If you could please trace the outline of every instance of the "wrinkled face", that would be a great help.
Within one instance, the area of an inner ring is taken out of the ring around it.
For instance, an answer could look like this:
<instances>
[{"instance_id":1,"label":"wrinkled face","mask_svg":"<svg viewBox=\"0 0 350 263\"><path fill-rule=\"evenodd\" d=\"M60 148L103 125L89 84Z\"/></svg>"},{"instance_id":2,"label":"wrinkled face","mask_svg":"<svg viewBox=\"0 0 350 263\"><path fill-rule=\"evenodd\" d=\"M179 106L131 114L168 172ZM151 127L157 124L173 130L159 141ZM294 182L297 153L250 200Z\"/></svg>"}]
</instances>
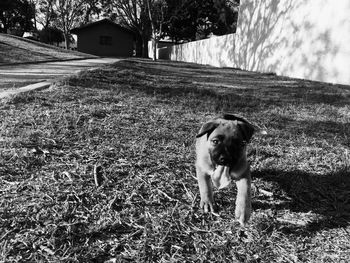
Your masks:
<instances>
[{"instance_id":1,"label":"wrinkled face","mask_svg":"<svg viewBox=\"0 0 350 263\"><path fill-rule=\"evenodd\" d=\"M237 124L233 122L224 122L219 125L210 135L208 138L209 149L209 153L211 157L212 161L218 165L222 165L232 167L236 165L241 158L245 148L245 144L240 130Z\"/></svg>"}]
</instances>

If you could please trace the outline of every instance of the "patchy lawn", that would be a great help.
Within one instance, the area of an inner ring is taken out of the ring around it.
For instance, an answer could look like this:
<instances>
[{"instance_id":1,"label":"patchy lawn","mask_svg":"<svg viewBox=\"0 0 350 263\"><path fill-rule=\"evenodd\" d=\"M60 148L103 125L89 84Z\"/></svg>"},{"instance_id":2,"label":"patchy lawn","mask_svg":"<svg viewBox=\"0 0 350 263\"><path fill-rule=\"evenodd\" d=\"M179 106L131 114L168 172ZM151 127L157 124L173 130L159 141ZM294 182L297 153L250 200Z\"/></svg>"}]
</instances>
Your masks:
<instances>
[{"instance_id":1,"label":"patchy lawn","mask_svg":"<svg viewBox=\"0 0 350 263\"><path fill-rule=\"evenodd\" d=\"M154 62L136 59L121 62L109 67L84 73L63 81L47 91L21 94L0 103L0 201L0 261L9 262L350 262L350 87L292 79L228 69L224 69L174 62ZM223 112L236 113L267 129L268 135L255 135L248 149L253 179L253 215L248 229L242 229L234 220L234 205L235 187L215 192L220 216L206 215L199 211L199 198L194 168L194 137L202 122Z\"/></svg>"},{"instance_id":2,"label":"patchy lawn","mask_svg":"<svg viewBox=\"0 0 350 263\"><path fill-rule=\"evenodd\" d=\"M59 60L91 58L95 56L75 51L67 50L61 48L35 41L23 38L5 34L0 33L0 65L5 64L12 63L35 62L53 60Z\"/></svg>"}]
</instances>

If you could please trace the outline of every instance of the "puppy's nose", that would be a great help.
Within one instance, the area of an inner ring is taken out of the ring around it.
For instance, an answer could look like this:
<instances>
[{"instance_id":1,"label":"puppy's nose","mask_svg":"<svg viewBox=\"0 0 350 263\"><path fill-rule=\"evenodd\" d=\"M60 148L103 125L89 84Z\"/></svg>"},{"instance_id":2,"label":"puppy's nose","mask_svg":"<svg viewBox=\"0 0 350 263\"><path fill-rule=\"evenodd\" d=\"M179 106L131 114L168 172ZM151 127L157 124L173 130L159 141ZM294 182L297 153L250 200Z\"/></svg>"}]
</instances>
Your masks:
<instances>
[{"instance_id":1,"label":"puppy's nose","mask_svg":"<svg viewBox=\"0 0 350 263\"><path fill-rule=\"evenodd\" d=\"M225 163L227 160L224 156L220 156L219 159L220 164L221 163Z\"/></svg>"}]
</instances>

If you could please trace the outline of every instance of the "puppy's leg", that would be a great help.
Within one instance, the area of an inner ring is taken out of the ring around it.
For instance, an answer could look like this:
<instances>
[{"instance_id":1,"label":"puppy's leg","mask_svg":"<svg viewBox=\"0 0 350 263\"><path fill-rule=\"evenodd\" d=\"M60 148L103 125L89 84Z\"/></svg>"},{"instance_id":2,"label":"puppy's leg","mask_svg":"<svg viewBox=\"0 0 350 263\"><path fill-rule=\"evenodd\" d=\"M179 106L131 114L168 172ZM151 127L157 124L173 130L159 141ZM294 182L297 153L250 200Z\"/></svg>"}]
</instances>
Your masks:
<instances>
[{"instance_id":1,"label":"puppy's leg","mask_svg":"<svg viewBox=\"0 0 350 263\"><path fill-rule=\"evenodd\" d=\"M201 169L196 168L196 171L197 177L200 193L201 198L200 205L201 209L203 209L205 213L210 212L215 212L214 207L214 205L213 192L211 179L209 175L201 171L199 170Z\"/></svg>"},{"instance_id":2,"label":"puppy's leg","mask_svg":"<svg viewBox=\"0 0 350 263\"><path fill-rule=\"evenodd\" d=\"M244 177L236 181L237 191L236 206L235 211L235 215L241 225L244 226L249 219L251 214L251 176L249 170Z\"/></svg>"}]
</instances>

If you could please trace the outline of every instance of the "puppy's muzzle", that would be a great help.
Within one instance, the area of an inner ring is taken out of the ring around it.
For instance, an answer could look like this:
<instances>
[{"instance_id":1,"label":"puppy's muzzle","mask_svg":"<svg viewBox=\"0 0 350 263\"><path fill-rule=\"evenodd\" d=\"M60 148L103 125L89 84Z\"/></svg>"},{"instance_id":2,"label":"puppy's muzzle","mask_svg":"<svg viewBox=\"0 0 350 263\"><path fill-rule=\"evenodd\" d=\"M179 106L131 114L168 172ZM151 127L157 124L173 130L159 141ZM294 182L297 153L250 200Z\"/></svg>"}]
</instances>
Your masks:
<instances>
[{"instance_id":1,"label":"puppy's muzzle","mask_svg":"<svg viewBox=\"0 0 350 263\"><path fill-rule=\"evenodd\" d=\"M222 156L220 156L217 160L217 162L216 162L218 165L229 166L230 160L229 158Z\"/></svg>"}]
</instances>

